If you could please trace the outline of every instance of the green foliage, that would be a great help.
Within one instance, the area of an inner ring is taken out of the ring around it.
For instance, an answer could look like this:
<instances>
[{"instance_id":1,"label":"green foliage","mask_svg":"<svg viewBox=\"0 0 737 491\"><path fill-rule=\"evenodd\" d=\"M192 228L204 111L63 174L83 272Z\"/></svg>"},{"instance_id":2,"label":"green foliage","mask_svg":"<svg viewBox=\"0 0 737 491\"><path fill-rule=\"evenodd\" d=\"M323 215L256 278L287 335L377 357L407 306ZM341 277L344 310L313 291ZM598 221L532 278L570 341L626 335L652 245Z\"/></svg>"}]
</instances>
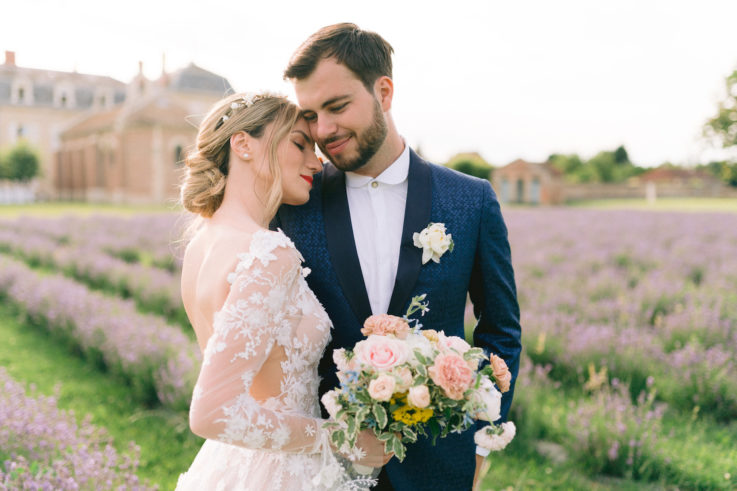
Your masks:
<instances>
[{"instance_id":1,"label":"green foliage","mask_svg":"<svg viewBox=\"0 0 737 491\"><path fill-rule=\"evenodd\" d=\"M582 160L577 154L551 154L548 159L554 167L561 171L569 182L578 183L601 182L607 183L622 182L645 171L631 162L624 146L620 146L613 151L602 151L587 161Z\"/></svg>"},{"instance_id":2,"label":"green foliage","mask_svg":"<svg viewBox=\"0 0 737 491\"><path fill-rule=\"evenodd\" d=\"M706 164L698 166L697 169L706 171L720 179L726 184L733 187L737 187L737 162L717 161L713 161Z\"/></svg>"},{"instance_id":3,"label":"green foliage","mask_svg":"<svg viewBox=\"0 0 737 491\"><path fill-rule=\"evenodd\" d=\"M493 169L492 166L477 154L459 154L449 160L445 165L450 168L466 174L488 180L491 179Z\"/></svg>"},{"instance_id":4,"label":"green foliage","mask_svg":"<svg viewBox=\"0 0 737 491\"><path fill-rule=\"evenodd\" d=\"M35 150L22 141L0 155L0 178L22 181L26 181L31 179L39 174L39 158Z\"/></svg>"},{"instance_id":5,"label":"green foliage","mask_svg":"<svg viewBox=\"0 0 737 491\"><path fill-rule=\"evenodd\" d=\"M716 116L707 121L704 126L704 135L724 148L737 146L737 69L725 79L726 91L726 97L719 105Z\"/></svg>"}]
</instances>

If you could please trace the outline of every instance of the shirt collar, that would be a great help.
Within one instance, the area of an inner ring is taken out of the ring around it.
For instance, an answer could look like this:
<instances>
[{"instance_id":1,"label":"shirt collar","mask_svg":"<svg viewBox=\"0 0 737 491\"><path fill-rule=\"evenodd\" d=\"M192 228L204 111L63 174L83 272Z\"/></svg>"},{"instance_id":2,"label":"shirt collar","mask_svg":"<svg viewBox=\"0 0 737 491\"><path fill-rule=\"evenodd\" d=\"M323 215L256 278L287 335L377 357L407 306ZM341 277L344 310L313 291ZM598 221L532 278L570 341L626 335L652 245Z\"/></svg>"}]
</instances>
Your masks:
<instances>
[{"instance_id":1,"label":"shirt collar","mask_svg":"<svg viewBox=\"0 0 737 491\"><path fill-rule=\"evenodd\" d=\"M358 174L354 172L346 172L346 186L353 188L357 188L367 185L373 181L377 181L383 184L394 185L404 182L408 178L410 160L409 147L405 142L403 151L397 159L378 176L375 178Z\"/></svg>"}]
</instances>

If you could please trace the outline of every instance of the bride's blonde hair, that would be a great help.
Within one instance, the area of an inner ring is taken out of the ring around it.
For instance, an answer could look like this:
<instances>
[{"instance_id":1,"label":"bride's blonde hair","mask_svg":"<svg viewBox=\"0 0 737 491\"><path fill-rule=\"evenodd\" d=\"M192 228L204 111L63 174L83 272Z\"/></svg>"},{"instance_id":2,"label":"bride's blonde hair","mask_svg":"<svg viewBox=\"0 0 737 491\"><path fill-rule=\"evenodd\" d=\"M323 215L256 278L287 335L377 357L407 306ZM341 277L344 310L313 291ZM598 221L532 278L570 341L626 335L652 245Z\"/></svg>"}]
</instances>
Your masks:
<instances>
[{"instance_id":1,"label":"bride's blonde hair","mask_svg":"<svg viewBox=\"0 0 737 491\"><path fill-rule=\"evenodd\" d=\"M233 134L244 131L254 138L263 137L266 126L273 123L273 130L266 144L269 169L273 179L266 196L262 201L265 207L266 217L274 216L281 202L282 196L281 170L278 162L277 149L280 142L290 133L300 114L297 106L284 97L267 93L251 96L242 93L229 96L217 102L200 124L195 147L185 158L186 172L180 187L180 199L184 208L203 217L211 217L222 203L229 170L230 139Z\"/></svg>"}]
</instances>

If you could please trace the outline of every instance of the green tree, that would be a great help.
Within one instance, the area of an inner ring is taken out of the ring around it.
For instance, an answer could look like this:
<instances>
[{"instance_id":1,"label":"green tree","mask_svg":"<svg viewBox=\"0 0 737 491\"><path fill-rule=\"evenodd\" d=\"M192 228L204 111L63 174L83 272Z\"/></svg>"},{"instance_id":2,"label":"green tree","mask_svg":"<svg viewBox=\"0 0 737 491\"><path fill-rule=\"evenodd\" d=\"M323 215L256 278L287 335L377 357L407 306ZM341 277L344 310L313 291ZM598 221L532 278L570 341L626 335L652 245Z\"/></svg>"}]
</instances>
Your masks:
<instances>
[{"instance_id":1,"label":"green tree","mask_svg":"<svg viewBox=\"0 0 737 491\"><path fill-rule=\"evenodd\" d=\"M616 163L620 165L625 164L630 164L629 156L624 146L620 146L613 152L613 156Z\"/></svg>"},{"instance_id":2,"label":"green tree","mask_svg":"<svg viewBox=\"0 0 737 491\"><path fill-rule=\"evenodd\" d=\"M493 169L491 165L487 162L479 155L475 153L462 153L455 156L448 161L445 166L466 174L488 180L491 178Z\"/></svg>"},{"instance_id":3,"label":"green tree","mask_svg":"<svg viewBox=\"0 0 737 491\"><path fill-rule=\"evenodd\" d=\"M0 158L0 177L7 179L25 181L29 180L35 177L39 174L39 159L36 151L22 140L6 152Z\"/></svg>"},{"instance_id":4,"label":"green tree","mask_svg":"<svg viewBox=\"0 0 737 491\"><path fill-rule=\"evenodd\" d=\"M705 123L704 130L704 135L724 148L737 146L737 69L732 74L727 77L725 82L726 88L726 98L719 104L717 115Z\"/></svg>"},{"instance_id":5,"label":"green tree","mask_svg":"<svg viewBox=\"0 0 737 491\"><path fill-rule=\"evenodd\" d=\"M584 165L584 163L580 157L576 154L552 154L548 157L548 161L552 163L554 167L563 173L566 177L570 178L578 173Z\"/></svg>"}]
</instances>

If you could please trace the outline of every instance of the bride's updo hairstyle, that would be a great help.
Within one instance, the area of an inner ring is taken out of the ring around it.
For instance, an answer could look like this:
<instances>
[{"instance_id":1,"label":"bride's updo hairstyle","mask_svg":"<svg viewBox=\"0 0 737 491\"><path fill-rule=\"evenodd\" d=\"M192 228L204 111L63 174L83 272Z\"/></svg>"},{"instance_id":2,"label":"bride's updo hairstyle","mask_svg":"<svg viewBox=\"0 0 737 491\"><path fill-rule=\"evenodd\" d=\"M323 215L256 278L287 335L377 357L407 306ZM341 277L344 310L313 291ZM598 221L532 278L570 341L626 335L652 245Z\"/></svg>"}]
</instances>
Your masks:
<instances>
[{"instance_id":1,"label":"bride's updo hairstyle","mask_svg":"<svg viewBox=\"0 0 737 491\"><path fill-rule=\"evenodd\" d=\"M281 201L282 196L281 173L277 156L277 148L282 139L288 135L299 117L299 109L284 97L266 93L253 96L241 93L229 96L216 103L200 124L195 147L185 158L186 172L181 186L180 195L181 202L186 210L204 217L211 217L222 203L229 170L230 146L230 139L233 134L244 131L254 138L260 138L264 135L266 127L273 123L273 130L266 144L269 169L273 180L266 197L262 198L268 218L274 215Z\"/></svg>"}]
</instances>

